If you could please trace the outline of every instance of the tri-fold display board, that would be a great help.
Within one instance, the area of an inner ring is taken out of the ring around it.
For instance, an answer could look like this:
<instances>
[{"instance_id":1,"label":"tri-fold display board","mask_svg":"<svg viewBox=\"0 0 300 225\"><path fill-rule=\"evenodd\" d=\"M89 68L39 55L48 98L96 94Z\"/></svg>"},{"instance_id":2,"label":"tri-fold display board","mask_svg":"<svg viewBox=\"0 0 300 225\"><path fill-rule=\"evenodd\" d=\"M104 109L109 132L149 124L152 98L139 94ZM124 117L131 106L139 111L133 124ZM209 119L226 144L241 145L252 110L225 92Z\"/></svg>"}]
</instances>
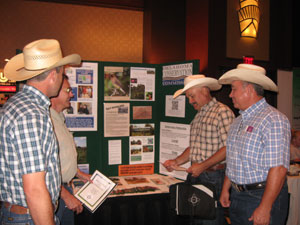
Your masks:
<instances>
[{"instance_id":1,"label":"tri-fold display board","mask_svg":"<svg viewBox=\"0 0 300 225\"><path fill-rule=\"evenodd\" d=\"M170 123L189 124L193 118L196 112L185 100L184 96L173 101L172 95L175 91L183 87L183 80L186 75L197 74L199 70L199 59L180 62L161 64L128 63L108 62L84 61L81 67L71 67L66 70L75 97L71 101L71 108L65 112L67 125L72 132L73 130L79 156L79 164L88 164L90 174L97 170L108 176L135 175L159 172L160 144L160 122Z\"/></svg>"}]
</instances>

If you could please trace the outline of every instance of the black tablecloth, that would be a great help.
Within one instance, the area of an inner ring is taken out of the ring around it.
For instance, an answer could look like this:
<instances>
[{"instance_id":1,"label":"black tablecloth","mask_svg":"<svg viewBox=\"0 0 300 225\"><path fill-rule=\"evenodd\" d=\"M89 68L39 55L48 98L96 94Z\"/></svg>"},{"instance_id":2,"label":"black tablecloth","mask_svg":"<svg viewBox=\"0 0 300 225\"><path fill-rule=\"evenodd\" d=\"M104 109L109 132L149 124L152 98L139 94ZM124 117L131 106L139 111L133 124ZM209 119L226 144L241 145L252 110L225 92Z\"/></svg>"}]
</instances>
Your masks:
<instances>
[{"instance_id":1,"label":"black tablecloth","mask_svg":"<svg viewBox=\"0 0 300 225\"><path fill-rule=\"evenodd\" d=\"M119 197L107 198L103 204L93 213L89 212L85 207L84 211L80 214L75 216L75 224L78 225L147 225L173 225L188 224L189 218L180 217L176 216L174 211L170 209L170 201L169 192L164 194L153 194L149 195L129 196L123 196Z\"/></svg>"}]
</instances>

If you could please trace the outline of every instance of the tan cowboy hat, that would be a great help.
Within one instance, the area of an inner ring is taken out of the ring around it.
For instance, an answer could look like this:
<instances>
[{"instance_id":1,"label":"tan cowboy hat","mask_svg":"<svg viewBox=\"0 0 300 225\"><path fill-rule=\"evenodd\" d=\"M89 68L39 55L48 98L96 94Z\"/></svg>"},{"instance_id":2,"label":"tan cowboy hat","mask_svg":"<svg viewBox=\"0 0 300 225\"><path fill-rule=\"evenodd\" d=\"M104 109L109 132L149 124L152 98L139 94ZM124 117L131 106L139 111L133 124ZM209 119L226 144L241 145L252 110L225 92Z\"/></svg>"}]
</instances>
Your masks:
<instances>
[{"instance_id":1,"label":"tan cowboy hat","mask_svg":"<svg viewBox=\"0 0 300 225\"><path fill-rule=\"evenodd\" d=\"M67 56L63 58L59 42L53 39L43 39L34 41L26 45L23 50L23 53L17 55L11 58L7 63L4 68L4 74L8 79L18 81L26 80L36 76L44 72L48 71L57 67L70 64L73 65L77 65L81 63L81 58L78 54L74 54Z\"/></svg>"},{"instance_id":2,"label":"tan cowboy hat","mask_svg":"<svg viewBox=\"0 0 300 225\"><path fill-rule=\"evenodd\" d=\"M199 75L192 75L185 77L184 82L184 88L176 91L173 96L174 99L178 97L180 95L184 93L189 89L196 86L204 86L208 87L211 91L219 90L222 87L215 78L205 77L205 75L197 74Z\"/></svg>"},{"instance_id":3,"label":"tan cowboy hat","mask_svg":"<svg viewBox=\"0 0 300 225\"><path fill-rule=\"evenodd\" d=\"M219 78L219 83L222 84L230 84L234 81L237 80L244 81L252 83L259 85L263 87L263 89L275 92L278 92L278 88L274 82L268 77L266 75L266 70L262 67L256 65L250 64L239 64L236 69L233 69L227 72Z\"/></svg>"}]
</instances>

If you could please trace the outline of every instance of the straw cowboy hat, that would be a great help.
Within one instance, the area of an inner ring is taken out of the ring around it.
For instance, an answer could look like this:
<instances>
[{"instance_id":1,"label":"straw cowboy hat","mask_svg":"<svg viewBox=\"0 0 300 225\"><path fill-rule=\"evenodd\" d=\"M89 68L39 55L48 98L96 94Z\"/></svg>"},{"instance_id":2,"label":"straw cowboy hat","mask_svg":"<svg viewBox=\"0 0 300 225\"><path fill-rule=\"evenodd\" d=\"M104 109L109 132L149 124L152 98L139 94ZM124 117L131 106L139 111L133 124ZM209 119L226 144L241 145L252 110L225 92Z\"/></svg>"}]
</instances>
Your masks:
<instances>
[{"instance_id":1,"label":"straw cowboy hat","mask_svg":"<svg viewBox=\"0 0 300 225\"><path fill-rule=\"evenodd\" d=\"M81 58L78 54L74 54L67 56L63 58L59 42L53 39L42 39L40 40L34 41L26 45L23 50L23 53L17 55L11 58L7 63L4 68L4 74L8 79L18 81L27 80L40 74L44 72L48 71L57 67L69 64L75 65L80 64Z\"/></svg>"},{"instance_id":2,"label":"straw cowboy hat","mask_svg":"<svg viewBox=\"0 0 300 225\"><path fill-rule=\"evenodd\" d=\"M204 86L208 87L211 91L219 90L222 87L215 78L205 77L205 75L197 74L199 75L192 75L185 77L184 82L184 88L176 91L173 96L174 99L178 97L180 95L184 93L189 89L196 86Z\"/></svg>"},{"instance_id":3,"label":"straw cowboy hat","mask_svg":"<svg viewBox=\"0 0 300 225\"><path fill-rule=\"evenodd\" d=\"M266 75L266 70L263 68L259 66L251 64L239 64L236 69L233 69L227 72L219 78L219 83L222 84L230 84L234 81L237 80L244 81L252 83L259 85L263 87L263 89L275 92L278 92L278 88L274 82L268 77Z\"/></svg>"}]
</instances>

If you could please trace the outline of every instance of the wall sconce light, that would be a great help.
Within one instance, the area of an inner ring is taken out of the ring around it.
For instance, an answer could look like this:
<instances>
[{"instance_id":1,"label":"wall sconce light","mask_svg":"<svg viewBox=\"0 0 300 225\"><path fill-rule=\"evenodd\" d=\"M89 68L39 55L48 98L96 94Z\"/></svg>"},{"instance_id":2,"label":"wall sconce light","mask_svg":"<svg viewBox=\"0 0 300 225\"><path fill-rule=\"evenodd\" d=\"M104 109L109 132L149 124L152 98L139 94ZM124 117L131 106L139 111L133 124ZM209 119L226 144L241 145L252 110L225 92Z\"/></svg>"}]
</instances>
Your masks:
<instances>
[{"instance_id":1,"label":"wall sconce light","mask_svg":"<svg viewBox=\"0 0 300 225\"><path fill-rule=\"evenodd\" d=\"M257 36L260 18L260 12L258 2L258 0L239 0L240 2L240 8L238 11L238 18L239 20L241 37L249 37L256 38Z\"/></svg>"}]
</instances>

